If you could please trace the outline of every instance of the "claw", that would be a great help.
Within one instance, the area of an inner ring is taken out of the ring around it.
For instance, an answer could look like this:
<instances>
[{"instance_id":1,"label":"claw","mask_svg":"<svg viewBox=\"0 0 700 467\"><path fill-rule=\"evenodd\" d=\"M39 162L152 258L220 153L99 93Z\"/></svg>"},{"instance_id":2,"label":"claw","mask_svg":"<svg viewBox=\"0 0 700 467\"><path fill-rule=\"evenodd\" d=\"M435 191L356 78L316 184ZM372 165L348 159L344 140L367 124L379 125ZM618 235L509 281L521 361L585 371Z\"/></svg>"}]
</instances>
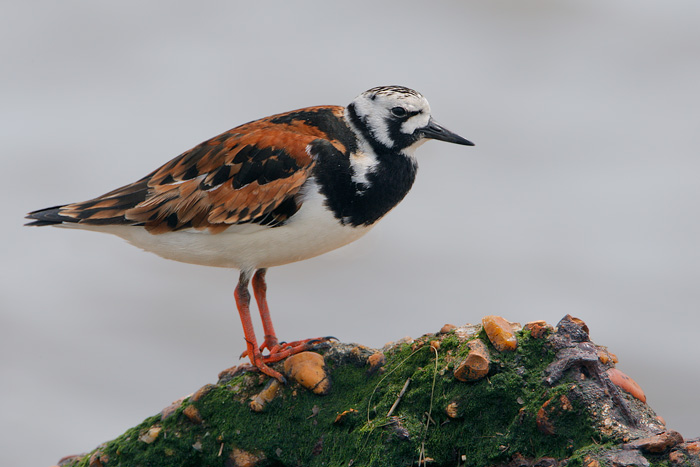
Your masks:
<instances>
[{"instance_id":1,"label":"claw","mask_svg":"<svg viewBox=\"0 0 700 467\"><path fill-rule=\"evenodd\" d=\"M328 336L289 342L281 342L270 347L265 344L259 347L269 349L269 354L263 356L259 349L251 355L250 348L246 350L241 354L240 358L247 357L250 359L253 367L257 367L262 373L275 378L282 383L286 383L285 378L278 372L270 368L268 364L276 363L290 356L305 351L311 350L315 348L319 345L326 344L331 340L337 340L335 337ZM256 347L248 346L254 348Z\"/></svg>"},{"instance_id":2,"label":"claw","mask_svg":"<svg viewBox=\"0 0 700 467\"><path fill-rule=\"evenodd\" d=\"M287 385L287 379L280 373L274 370L268 366L264 364L260 366L252 364L246 364L238 367L237 371L259 371L266 375L276 379L282 384Z\"/></svg>"}]
</instances>

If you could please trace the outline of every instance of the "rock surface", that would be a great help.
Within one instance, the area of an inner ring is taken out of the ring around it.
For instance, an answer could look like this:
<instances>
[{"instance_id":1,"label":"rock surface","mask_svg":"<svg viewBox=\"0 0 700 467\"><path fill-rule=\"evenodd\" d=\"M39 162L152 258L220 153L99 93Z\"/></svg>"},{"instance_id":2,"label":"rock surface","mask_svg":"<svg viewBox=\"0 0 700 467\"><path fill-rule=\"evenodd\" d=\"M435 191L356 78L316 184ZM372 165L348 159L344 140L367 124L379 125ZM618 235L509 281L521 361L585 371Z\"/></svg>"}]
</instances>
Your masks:
<instances>
[{"instance_id":1,"label":"rock surface","mask_svg":"<svg viewBox=\"0 0 700 467\"><path fill-rule=\"evenodd\" d=\"M490 363L491 361L487 346L479 339L475 339L467 343L467 345L470 351L466 358L462 363L458 365L454 372L454 377L463 382L472 381L477 381L487 376L490 369Z\"/></svg>"},{"instance_id":2,"label":"rock surface","mask_svg":"<svg viewBox=\"0 0 700 467\"><path fill-rule=\"evenodd\" d=\"M315 362L303 377L294 361L285 365L291 381L285 386L244 366L223 371L217 383L206 385L90 453L62 458L61 466L262 466L506 466L700 466L700 440L684 440L680 434L668 428L639 395L641 390L618 376L614 354L591 342L584 322L566 315L555 328L538 320L521 328L498 317L488 317L489 333L481 325L445 326L439 332L388 344L383 349L372 349L356 344L324 343L308 361ZM479 378L460 377L478 369ZM478 364L465 368L470 355ZM275 369L282 370L286 362L279 362Z\"/></svg>"}]
</instances>

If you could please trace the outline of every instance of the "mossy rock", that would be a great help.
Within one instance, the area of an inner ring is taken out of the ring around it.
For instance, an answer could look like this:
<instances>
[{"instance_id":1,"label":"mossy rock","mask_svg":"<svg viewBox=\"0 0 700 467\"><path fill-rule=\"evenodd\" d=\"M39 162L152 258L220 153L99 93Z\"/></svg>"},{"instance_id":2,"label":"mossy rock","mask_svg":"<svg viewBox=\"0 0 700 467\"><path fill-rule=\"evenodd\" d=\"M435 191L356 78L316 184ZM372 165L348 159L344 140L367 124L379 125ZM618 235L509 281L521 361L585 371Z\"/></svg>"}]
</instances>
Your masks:
<instances>
[{"instance_id":1,"label":"mossy rock","mask_svg":"<svg viewBox=\"0 0 700 467\"><path fill-rule=\"evenodd\" d=\"M605 454L623 443L657 429L648 424L630 429L620 415L606 412L581 395L582 380L575 368L554 385L545 384L546 370L558 357L550 338L535 338L526 330L517 331L518 347L513 352L497 352L479 326L470 326L389 345L380 351L353 344L332 343L321 349L333 387L327 395L319 396L293 382L281 387L259 413L251 410L250 400L264 390L270 379L254 371L224 371L216 385L208 385L184 400L176 408L149 418L114 440L103 444L91 453L66 459L62 465L99 467L104 466L178 466L306 466L485 466L524 462L535 466L538 459L550 465L589 465L594 460L605 466ZM468 352L468 340L481 339L488 345L492 358L488 376L477 382L461 382L452 373ZM656 415L645 405L626 398L635 414L645 410L640 419L650 420ZM368 357L381 351L386 359L382 368L368 368ZM600 429L612 419L617 429ZM656 464L667 460L658 456L650 461ZM543 416L551 424L543 428Z\"/></svg>"}]
</instances>

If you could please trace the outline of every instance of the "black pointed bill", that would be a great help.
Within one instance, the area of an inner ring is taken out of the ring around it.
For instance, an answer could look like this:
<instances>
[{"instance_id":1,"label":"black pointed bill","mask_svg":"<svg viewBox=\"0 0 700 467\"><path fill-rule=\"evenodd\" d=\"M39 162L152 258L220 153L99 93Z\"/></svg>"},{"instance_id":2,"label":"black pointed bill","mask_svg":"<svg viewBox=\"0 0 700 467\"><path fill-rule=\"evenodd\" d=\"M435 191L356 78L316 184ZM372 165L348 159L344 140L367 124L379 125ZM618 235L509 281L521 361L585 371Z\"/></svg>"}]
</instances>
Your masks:
<instances>
[{"instance_id":1,"label":"black pointed bill","mask_svg":"<svg viewBox=\"0 0 700 467\"><path fill-rule=\"evenodd\" d=\"M433 139L462 145L474 146L474 143L446 129L431 119L426 127L419 130L425 138Z\"/></svg>"}]
</instances>

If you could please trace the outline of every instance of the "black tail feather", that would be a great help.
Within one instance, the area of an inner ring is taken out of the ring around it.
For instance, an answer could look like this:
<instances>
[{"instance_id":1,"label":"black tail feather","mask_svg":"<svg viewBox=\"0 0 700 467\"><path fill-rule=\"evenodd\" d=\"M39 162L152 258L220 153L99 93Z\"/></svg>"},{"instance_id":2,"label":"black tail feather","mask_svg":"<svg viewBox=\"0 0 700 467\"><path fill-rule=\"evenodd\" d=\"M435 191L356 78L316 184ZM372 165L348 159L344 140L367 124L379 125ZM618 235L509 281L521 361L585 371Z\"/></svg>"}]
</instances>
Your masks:
<instances>
[{"instance_id":1,"label":"black tail feather","mask_svg":"<svg viewBox=\"0 0 700 467\"><path fill-rule=\"evenodd\" d=\"M25 224L25 226L43 226L60 224L64 222L70 222L74 223L78 221L78 219L73 218L61 215L60 211L64 206L60 205L31 212L24 218L33 220Z\"/></svg>"}]
</instances>

